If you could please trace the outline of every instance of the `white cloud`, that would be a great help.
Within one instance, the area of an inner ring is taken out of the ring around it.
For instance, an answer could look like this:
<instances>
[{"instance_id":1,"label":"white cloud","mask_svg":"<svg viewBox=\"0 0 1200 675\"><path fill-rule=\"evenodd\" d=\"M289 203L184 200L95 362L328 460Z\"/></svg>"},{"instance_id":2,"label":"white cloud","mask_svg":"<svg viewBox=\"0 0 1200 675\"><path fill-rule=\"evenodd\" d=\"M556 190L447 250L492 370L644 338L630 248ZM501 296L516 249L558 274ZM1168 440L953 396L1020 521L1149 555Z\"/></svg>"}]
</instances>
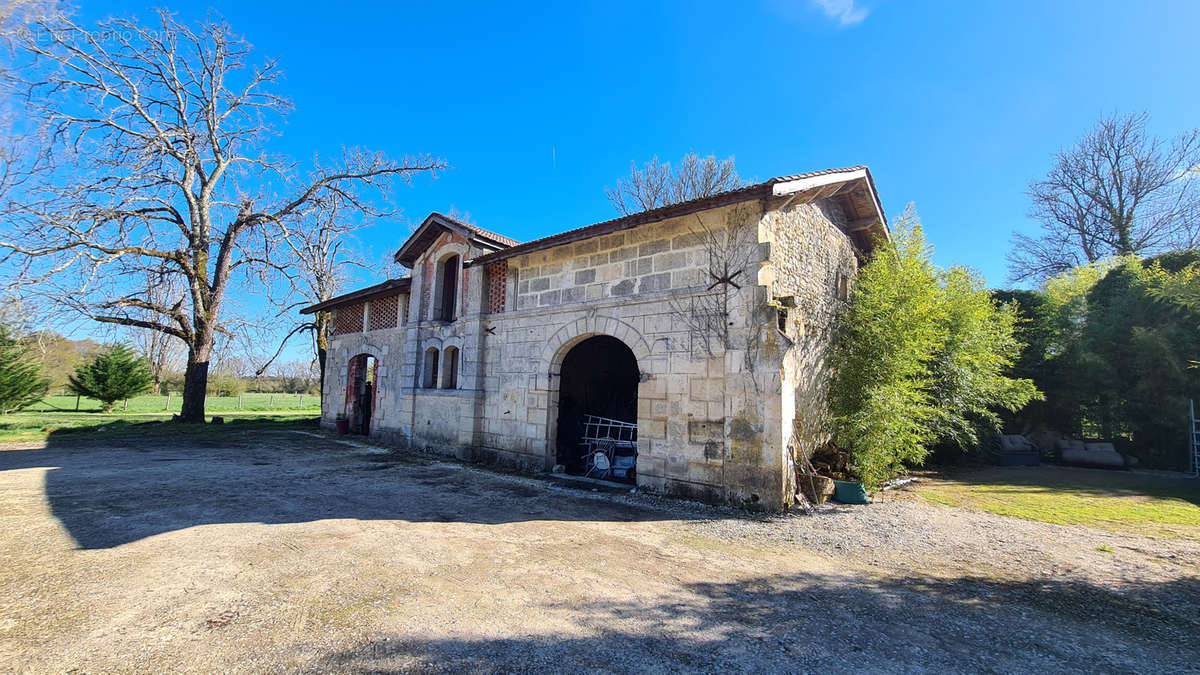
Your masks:
<instances>
[{"instance_id":1,"label":"white cloud","mask_svg":"<svg viewBox=\"0 0 1200 675\"><path fill-rule=\"evenodd\" d=\"M863 21L868 15L870 10L856 5L856 0L811 0L812 4L818 8L830 19L835 21L841 26L845 27L855 25Z\"/></svg>"}]
</instances>

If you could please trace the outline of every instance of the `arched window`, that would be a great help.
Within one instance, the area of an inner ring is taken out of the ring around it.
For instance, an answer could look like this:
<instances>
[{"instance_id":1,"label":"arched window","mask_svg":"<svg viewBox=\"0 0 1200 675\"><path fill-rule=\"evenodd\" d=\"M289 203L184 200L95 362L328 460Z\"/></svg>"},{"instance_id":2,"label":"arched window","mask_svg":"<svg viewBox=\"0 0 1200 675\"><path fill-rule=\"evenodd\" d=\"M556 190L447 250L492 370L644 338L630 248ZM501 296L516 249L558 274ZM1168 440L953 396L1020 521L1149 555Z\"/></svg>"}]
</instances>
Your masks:
<instances>
[{"instance_id":1,"label":"arched window","mask_svg":"<svg viewBox=\"0 0 1200 675\"><path fill-rule=\"evenodd\" d=\"M443 370L442 389L457 389L457 380L459 353L459 348L451 346L446 348L443 353Z\"/></svg>"},{"instance_id":2,"label":"arched window","mask_svg":"<svg viewBox=\"0 0 1200 675\"><path fill-rule=\"evenodd\" d=\"M456 317L456 306L458 282L459 256L453 255L445 260L441 265L439 271L441 280L438 313L438 318L444 321L453 321Z\"/></svg>"},{"instance_id":3,"label":"arched window","mask_svg":"<svg viewBox=\"0 0 1200 675\"><path fill-rule=\"evenodd\" d=\"M438 381L439 357L439 349L431 347L426 350L424 359L422 385L425 388L436 388Z\"/></svg>"}]
</instances>

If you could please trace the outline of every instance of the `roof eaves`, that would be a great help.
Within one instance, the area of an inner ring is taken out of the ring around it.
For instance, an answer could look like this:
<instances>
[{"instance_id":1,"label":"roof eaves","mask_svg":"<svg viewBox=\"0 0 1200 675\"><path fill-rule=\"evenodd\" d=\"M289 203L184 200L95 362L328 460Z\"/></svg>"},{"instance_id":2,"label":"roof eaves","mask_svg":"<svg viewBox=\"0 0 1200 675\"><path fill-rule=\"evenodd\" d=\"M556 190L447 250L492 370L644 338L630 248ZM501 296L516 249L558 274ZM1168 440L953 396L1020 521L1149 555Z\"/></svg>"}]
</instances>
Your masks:
<instances>
[{"instance_id":1,"label":"roof eaves","mask_svg":"<svg viewBox=\"0 0 1200 675\"><path fill-rule=\"evenodd\" d=\"M484 244L501 249L517 245L521 242L446 215L433 211L394 254L393 259L401 264L410 265L420 254L402 255L410 246L418 244L421 240L422 231L433 225L438 225L451 229L459 229L470 238Z\"/></svg>"},{"instance_id":2,"label":"roof eaves","mask_svg":"<svg viewBox=\"0 0 1200 675\"><path fill-rule=\"evenodd\" d=\"M878 204L878 200L867 166L856 165L851 167L827 169L771 178L765 181L709 196L669 205L633 214L548 236L477 257L475 263L486 263L614 232L653 222L774 194L776 186L782 184L811 182L828 177L827 182L865 177L870 183L872 193Z\"/></svg>"},{"instance_id":3,"label":"roof eaves","mask_svg":"<svg viewBox=\"0 0 1200 675\"><path fill-rule=\"evenodd\" d=\"M311 314L323 311L386 294L407 289L411 286L411 276L397 279L390 279L378 284L337 296L328 300L305 307L298 311L302 314Z\"/></svg>"}]
</instances>

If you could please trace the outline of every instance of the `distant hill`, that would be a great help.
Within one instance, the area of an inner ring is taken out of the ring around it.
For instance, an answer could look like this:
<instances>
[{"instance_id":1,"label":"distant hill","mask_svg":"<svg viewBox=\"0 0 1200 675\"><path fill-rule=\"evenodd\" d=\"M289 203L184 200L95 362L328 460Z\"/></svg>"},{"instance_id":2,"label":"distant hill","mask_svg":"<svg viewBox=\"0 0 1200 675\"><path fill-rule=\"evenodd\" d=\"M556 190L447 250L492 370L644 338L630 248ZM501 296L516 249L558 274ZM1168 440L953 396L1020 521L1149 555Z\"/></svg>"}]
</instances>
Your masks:
<instances>
[{"instance_id":1,"label":"distant hill","mask_svg":"<svg viewBox=\"0 0 1200 675\"><path fill-rule=\"evenodd\" d=\"M59 393L64 390L68 381L68 375L74 371L76 365L102 347L99 342L90 339L80 340L72 340L52 331L40 331L26 337L33 354L39 357L42 363L44 375L50 379L50 393Z\"/></svg>"}]
</instances>

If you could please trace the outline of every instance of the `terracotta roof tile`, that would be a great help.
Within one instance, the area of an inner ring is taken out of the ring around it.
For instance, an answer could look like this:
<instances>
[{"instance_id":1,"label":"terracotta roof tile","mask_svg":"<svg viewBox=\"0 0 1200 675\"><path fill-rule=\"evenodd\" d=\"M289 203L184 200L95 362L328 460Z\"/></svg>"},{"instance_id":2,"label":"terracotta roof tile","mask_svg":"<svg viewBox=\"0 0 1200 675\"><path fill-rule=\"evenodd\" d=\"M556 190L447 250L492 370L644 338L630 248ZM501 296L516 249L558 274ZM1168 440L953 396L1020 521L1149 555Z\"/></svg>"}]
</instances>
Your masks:
<instances>
[{"instance_id":1,"label":"terracotta roof tile","mask_svg":"<svg viewBox=\"0 0 1200 675\"><path fill-rule=\"evenodd\" d=\"M516 246L522 244L519 241L505 236L479 227L473 224L439 213L440 216L459 225L472 231L480 236L508 246Z\"/></svg>"}]
</instances>

